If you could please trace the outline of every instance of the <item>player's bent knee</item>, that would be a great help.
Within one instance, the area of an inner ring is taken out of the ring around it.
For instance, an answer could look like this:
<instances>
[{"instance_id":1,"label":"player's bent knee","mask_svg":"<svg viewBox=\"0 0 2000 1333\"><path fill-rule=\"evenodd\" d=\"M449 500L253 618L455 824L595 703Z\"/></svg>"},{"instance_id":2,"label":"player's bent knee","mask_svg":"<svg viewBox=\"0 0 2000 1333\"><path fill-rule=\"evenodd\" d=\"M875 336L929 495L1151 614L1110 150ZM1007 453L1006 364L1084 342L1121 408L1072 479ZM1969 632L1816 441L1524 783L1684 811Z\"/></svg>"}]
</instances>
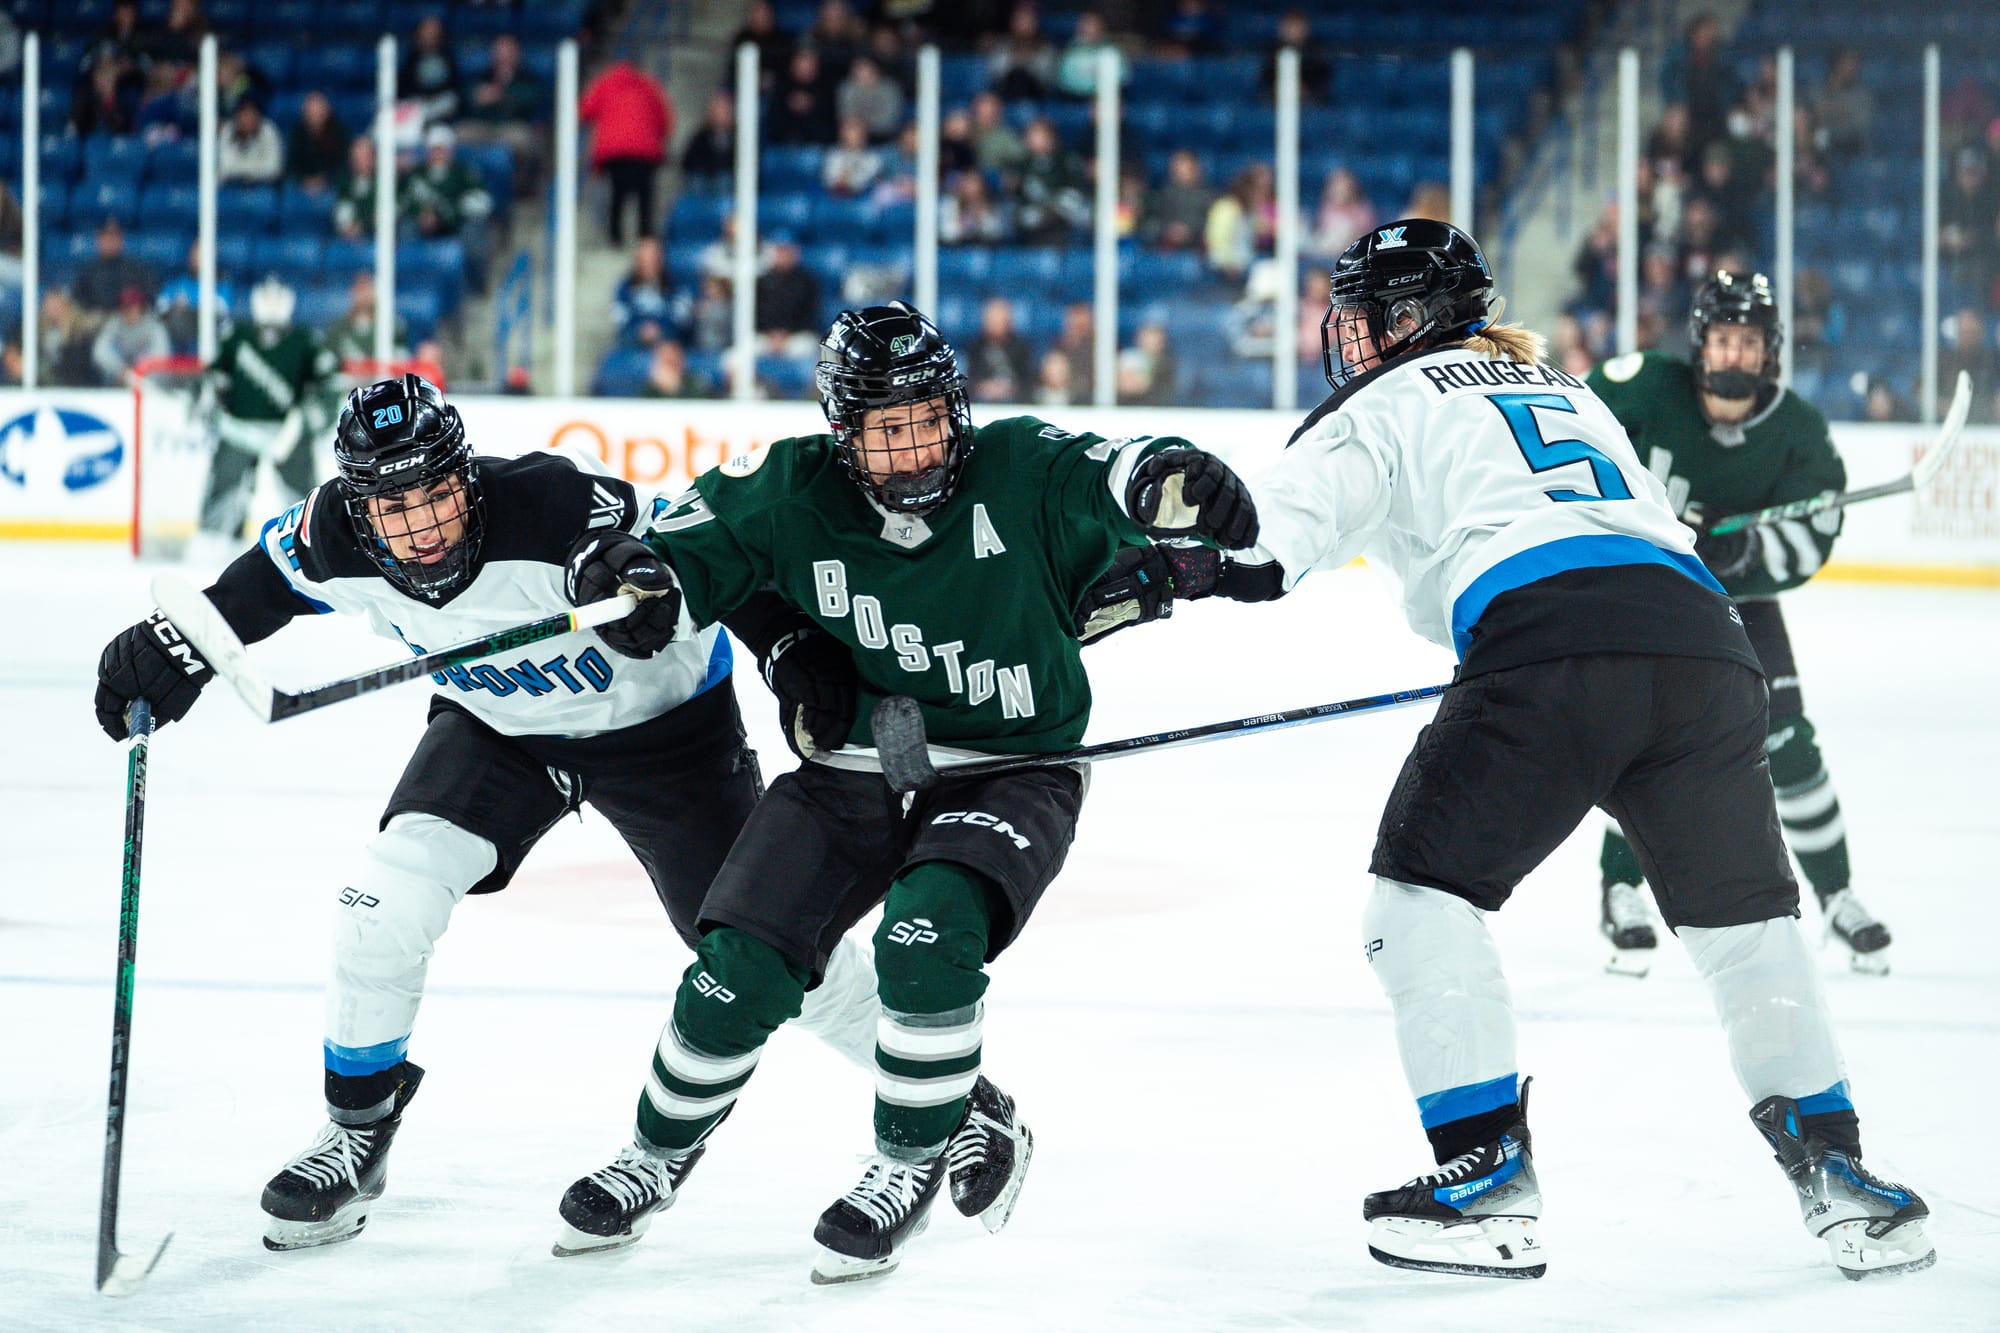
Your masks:
<instances>
[{"instance_id":1,"label":"player's bent knee","mask_svg":"<svg viewBox=\"0 0 2000 1333\"><path fill-rule=\"evenodd\" d=\"M1443 979L1481 978L1504 986L1499 956L1479 908L1449 892L1378 876L1363 918L1364 950L1379 982L1392 997L1433 987Z\"/></svg>"},{"instance_id":2,"label":"player's bent knee","mask_svg":"<svg viewBox=\"0 0 2000 1333\"><path fill-rule=\"evenodd\" d=\"M878 991L884 1010L900 1014L936 1014L956 1011L978 1003L988 984L983 968L991 924L990 894L995 892L987 878L968 868L944 862L929 862L910 869L893 884L885 900L883 920L874 937Z\"/></svg>"},{"instance_id":3,"label":"player's bent knee","mask_svg":"<svg viewBox=\"0 0 2000 1333\"><path fill-rule=\"evenodd\" d=\"M704 937L676 995L673 1020L686 1041L704 1053L720 1056L740 1054L759 1048L771 1033L799 1014L810 970L786 959L775 947L735 927L720 927Z\"/></svg>"},{"instance_id":4,"label":"player's bent knee","mask_svg":"<svg viewBox=\"0 0 2000 1333\"><path fill-rule=\"evenodd\" d=\"M490 873L498 859L493 843L434 815L397 814L368 846L362 867L352 883L342 888L334 933L335 965L350 976L397 975L427 960L437 939L445 932L452 911L473 885Z\"/></svg>"}]
</instances>

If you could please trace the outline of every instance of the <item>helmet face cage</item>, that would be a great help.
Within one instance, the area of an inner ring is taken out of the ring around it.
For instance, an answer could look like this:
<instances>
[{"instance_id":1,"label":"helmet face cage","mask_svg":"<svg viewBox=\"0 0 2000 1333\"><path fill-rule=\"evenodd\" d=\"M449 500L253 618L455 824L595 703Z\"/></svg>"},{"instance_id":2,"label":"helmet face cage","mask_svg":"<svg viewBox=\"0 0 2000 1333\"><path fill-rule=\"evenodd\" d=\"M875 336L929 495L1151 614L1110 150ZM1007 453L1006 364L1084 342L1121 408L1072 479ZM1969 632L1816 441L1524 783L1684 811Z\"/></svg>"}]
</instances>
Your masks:
<instances>
[{"instance_id":1,"label":"helmet face cage","mask_svg":"<svg viewBox=\"0 0 2000 1333\"><path fill-rule=\"evenodd\" d=\"M387 580L413 595L436 601L468 582L476 569L483 530L483 506L462 419L437 388L413 374L352 390L340 414L335 445L345 512L361 546Z\"/></svg>"},{"instance_id":2,"label":"helmet face cage","mask_svg":"<svg viewBox=\"0 0 2000 1333\"><path fill-rule=\"evenodd\" d=\"M1719 398L1739 399L1756 397L1778 383L1783 333L1769 279L1761 273L1737 273L1718 270L1697 292L1690 312L1689 325L1691 356L1699 388ZM1739 324L1759 329L1763 336L1763 357L1758 371L1731 370L1711 371L1706 364L1706 346L1709 330L1719 324Z\"/></svg>"},{"instance_id":3,"label":"helmet face cage","mask_svg":"<svg viewBox=\"0 0 2000 1333\"><path fill-rule=\"evenodd\" d=\"M1339 389L1352 378L1394 358L1457 337L1470 336L1485 325L1492 296L1491 273L1472 238L1455 227L1429 219L1408 219L1376 229L1352 244L1336 263L1330 286L1329 310L1322 322L1323 369L1330 384Z\"/></svg>"},{"instance_id":4,"label":"helmet face cage","mask_svg":"<svg viewBox=\"0 0 2000 1333\"><path fill-rule=\"evenodd\" d=\"M922 516L941 506L955 490L973 445L967 388L954 351L929 319L899 300L888 305L842 312L828 332L816 370L816 383L841 464L863 492L883 509ZM886 422L867 423L868 413L897 408ZM936 460L926 463L923 456L942 446ZM925 429L934 422L940 428L941 439Z\"/></svg>"}]
</instances>

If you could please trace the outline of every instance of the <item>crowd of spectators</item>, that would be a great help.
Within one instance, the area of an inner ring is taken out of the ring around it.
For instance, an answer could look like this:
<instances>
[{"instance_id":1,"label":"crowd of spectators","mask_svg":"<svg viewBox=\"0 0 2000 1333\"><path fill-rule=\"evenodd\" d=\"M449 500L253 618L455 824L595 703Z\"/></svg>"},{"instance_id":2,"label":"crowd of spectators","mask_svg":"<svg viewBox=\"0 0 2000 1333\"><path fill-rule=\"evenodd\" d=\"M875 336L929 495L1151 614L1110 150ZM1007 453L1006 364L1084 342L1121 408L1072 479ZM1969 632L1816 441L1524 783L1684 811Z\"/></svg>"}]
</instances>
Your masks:
<instances>
[{"instance_id":1,"label":"crowd of spectators","mask_svg":"<svg viewBox=\"0 0 2000 1333\"><path fill-rule=\"evenodd\" d=\"M464 69L443 16L427 15L405 36L397 79L396 225L399 240L458 241L464 270L451 280L484 290L491 247L506 225L480 172L457 154L460 141L506 145L516 188L533 188L546 171L550 89L524 62L520 39L508 32L493 37L485 64ZM330 238L369 239L374 234L375 154L373 139L343 122L326 88L290 89L297 114L285 125L270 116L280 90L228 33L220 33L215 85L219 104L218 175L225 187L280 187L325 199ZM195 343L194 267L164 283L150 265L123 252L123 229L114 217L75 219L96 231L96 257L42 307L45 382L71 386L120 383L137 355L191 351ZM75 137L134 136L148 148L199 135L199 47L212 28L199 0L173 0L163 19L149 23L136 0L113 0L103 27L90 41L77 68L65 131ZM229 276L223 273L219 295L224 320L233 312ZM0 34L0 58L8 52L11 23ZM0 231L4 231L10 192L0 203Z\"/></svg>"},{"instance_id":2,"label":"crowd of spectators","mask_svg":"<svg viewBox=\"0 0 2000 1333\"><path fill-rule=\"evenodd\" d=\"M1118 51L1128 81L1136 58L1185 58L1219 50L1221 11L1203 0L1148 6L1111 3L1079 15L1066 44L1051 39L1035 3L901 7L921 17L864 19L847 0L823 0L808 31L786 33L770 0L752 0L731 46L756 45L766 100L760 135L765 146L819 148L817 187L827 195L885 208L915 196L914 51L923 40L983 53L988 83L963 103L941 107L939 239L944 246L1076 248L1090 237L1097 166L1089 124L1049 113L1066 101L1088 106L1095 93L1101 51ZM1269 162L1252 162L1221 183L1210 181L1198 152L1174 150L1157 181L1146 176L1144 148L1126 128L1114 226L1122 247L1193 256L1217 301L1260 300L1266 326L1275 301L1247 288L1254 266L1271 258L1277 227L1276 187ZM1089 402L1093 376L1090 347L1036 349L1022 340L1003 301L984 306L980 330L946 330L982 364L969 370L983 397ZM775 256L798 248L780 243L760 254L756 320L760 356L812 353L800 330L817 328L826 314L800 276L771 281ZM1301 219L1304 257L1324 264L1367 230L1381 212L1351 170L1330 173ZM737 128L733 89L726 83L708 98L700 125L681 147L678 164L682 190L725 195L734 179ZM1182 369L1165 328L1155 321L1136 332L1120 357L1117 375L1122 401L1182 401ZM719 352L713 330L693 326L703 302L728 303L731 269L724 265L662 276L662 286L683 293L660 336L699 353ZM1298 50L1307 100L1329 97L1333 53L1313 43L1309 11L1302 6L1277 18L1265 57L1265 97L1272 97L1278 52ZM842 273L837 298L848 305L905 292L908 266L872 273L865 264ZM1431 183L1393 215L1444 216L1449 194ZM652 347L639 339L621 301L617 321L623 348ZM652 265L635 252L634 272ZM1085 127L1066 140L1064 124ZM788 309L766 308L782 296Z\"/></svg>"},{"instance_id":3,"label":"crowd of spectators","mask_svg":"<svg viewBox=\"0 0 2000 1333\"><path fill-rule=\"evenodd\" d=\"M1693 17L1661 70L1662 113L1645 138L1638 170L1639 271L1638 346L1685 355L1688 310L1694 288L1717 268L1762 267L1772 263L1770 207L1777 173L1775 59L1762 59L1750 79L1740 79L1715 15ZM1999 357L1994 322L2000 315L2000 189L1991 164L2000 147L2000 110L1975 78L1946 88L1942 119L1944 166L1939 241L1946 301L1938 379L1940 401L1949 397L1959 367L1973 368L1975 383L1990 387ZM1851 287L1844 296L1821 267L1803 261L1795 274L1791 344L1795 386L1850 392L1867 420L1913 417L1918 394L1913 357L1887 347L1875 351L1873 369L1852 372L1852 382L1828 383L1829 372L1858 363L1836 351L1866 352L1871 345L1849 314L1879 314L1916 301L1913 293L1877 284L1858 302ZM1866 77L1870 61L1889 59L1844 46L1831 50L1817 79L1802 77L1794 108L1794 198L1817 218L1883 204L1914 214L1915 198L1861 198L1838 183L1838 167L1884 152L1876 131L1877 99ZM1574 257L1575 292L1552 338L1556 356L1579 374L1613 351L1619 212L1608 204ZM1983 389L1974 408L1974 420L1995 420L2000 401ZM1865 261L1887 257L1864 244L1853 257Z\"/></svg>"}]
</instances>

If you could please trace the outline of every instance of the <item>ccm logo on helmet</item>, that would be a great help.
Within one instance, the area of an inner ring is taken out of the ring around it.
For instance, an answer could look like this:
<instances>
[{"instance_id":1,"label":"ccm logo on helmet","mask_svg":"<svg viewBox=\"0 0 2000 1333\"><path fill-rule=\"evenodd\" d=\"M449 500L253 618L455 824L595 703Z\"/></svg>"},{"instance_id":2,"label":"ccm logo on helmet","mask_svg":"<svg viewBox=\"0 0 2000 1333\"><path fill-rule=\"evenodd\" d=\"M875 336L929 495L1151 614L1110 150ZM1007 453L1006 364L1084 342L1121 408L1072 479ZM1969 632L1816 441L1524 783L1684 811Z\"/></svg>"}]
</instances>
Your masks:
<instances>
[{"instance_id":1,"label":"ccm logo on helmet","mask_svg":"<svg viewBox=\"0 0 2000 1333\"><path fill-rule=\"evenodd\" d=\"M1007 822L988 813L976 811L959 811L939 814L932 821L933 825L957 823L992 828L997 832L1013 841L1018 850L1027 850L1032 844L1028 839L1021 835Z\"/></svg>"},{"instance_id":2,"label":"ccm logo on helmet","mask_svg":"<svg viewBox=\"0 0 2000 1333\"><path fill-rule=\"evenodd\" d=\"M386 475L409 469L420 465L424 460L423 455L413 455L404 459L391 461L383 464L377 469L378 475Z\"/></svg>"}]
</instances>

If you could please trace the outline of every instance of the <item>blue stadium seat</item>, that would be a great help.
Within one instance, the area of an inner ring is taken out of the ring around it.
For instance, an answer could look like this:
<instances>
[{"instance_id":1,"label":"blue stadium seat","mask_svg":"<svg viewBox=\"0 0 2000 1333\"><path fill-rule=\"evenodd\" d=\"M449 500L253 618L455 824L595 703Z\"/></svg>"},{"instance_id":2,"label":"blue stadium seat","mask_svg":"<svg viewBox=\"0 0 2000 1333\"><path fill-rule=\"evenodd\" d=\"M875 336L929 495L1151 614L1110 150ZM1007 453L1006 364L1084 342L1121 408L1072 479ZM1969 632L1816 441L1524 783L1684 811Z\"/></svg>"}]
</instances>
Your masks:
<instances>
[{"instance_id":1,"label":"blue stadium seat","mask_svg":"<svg viewBox=\"0 0 2000 1333\"><path fill-rule=\"evenodd\" d=\"M395 304L398 317L406 323L412 343L432 337L444 310L444 300L437 288L425 286L407 286L399 281L396 293Z\"/></svg>"},{"instance_id":2,"label":"blue stadium seat","mask_svg":"<svg viewBox=\"0 0 2000 1333\"><path fill-rule=\"evenodd\" d=\"M1063 279L1064 251L1047 247L1009 247L994 250L989 287L999 293L1017 296L1056 287Z\"/></svg>"},{"instance_id":3,"label":"blue stadium seat","mask_svg":"<svg viewBox=\"0 0 2000 1333\"><path fill-rule=\"evenodd\" d=\"M762 151L759 167L759 183L762 190L772 193L818 189L821 181L823 150L817 146L769 146Z\"/></svg>"},{"instance_id":4,"label":"blue stadium seat","mask_svg":"<svg viewBox=\"0 0 2000 1333\"><path fill-rule=\"evenodd\" d=\"M254 254L255 238L241 231L225 230L218 235L216 261L219 272L228 274L232 280L241 283L255 280L259 275L255 269Z\"/></svg>"},{"instance_id":5,"label":"blue stadium seat","mask_svg":"<svg viewBox=\"0 0 2000 1333\"><path fill-rule=\"evenodd\" d=\"M43 180L39 187L40 197L39 215L44 232L52 234L61 230L69 222L69 198L72 188L63 182Z\"/></svg>"},{"instance_id":6,"label":"blue stadium seat","mask_svg":"<svg viewBox=\"0 0 2000 1333\"><path fill-rule=\"evenodd\" d=\"M578 0L539 0L534 4L521 6L519 14L519 32L525 44L540 42L553 43L576 34L582 23L584 5Z\"/></svg>"},{"instance_id":7,"label":"blue stadium seat","mask_svg":"<svg viewBox=\"0 0 2000 1333\"><path fill-rule=\"evenodd\" d=\"M150 184L138 195L138 215L146 226L171 226L177 230L192 230L202 207L202 191L191 184Z\"/></svg>"},{"instance_id":8,"label":"blue stadium seat","mask_svg":"<svg viewBox=\"0 0 2000 1333\"><path fill-rule=\"evenodd\" d=\"M192 231L170 230L136 230L125 236L125 248L127 253L151 266L162 276L179 273L185 269L189 253L194 237Z\"/></svg>"},{"instance_id":9,"label":"blue stadium seat","mask_svg":"<svg viewBox=\"0 0 2000 1333\"><path fill-rule=\"evenodd\" d=\"M322 0L319 12L319 22L327 32L339 34L351 40L367 40L371 43L386 30L384 9L378 0ZM407 36L403 33L396 33L400 41Z\"/></svg>"},{"instance_id":10,"label":"blue stadium seat","mask_svg":"<svg viewBox=\"0 0 2000 1333\"><path fill-rule=\"evenodd\" d=\"M273 40L297 40L315 30L317 6L310 0L262 0L248 8L246 18L258 34Z\"/></svg>"},{"instance_id":11,"label":"blue stadium seat","mask_svg":"<svg viewBox=\"0 0 2000 1333\"><path fill-rule=\"evenodd\" d=\"M794 193L766 195L758 201L758 224L760 233L768 238L773 232L783 231L791 233L796 240L804 240L811 224L814 205L814 195L798 192Z\"/></svg>"},{"instance_id":12,"label":"blue stadium seat","mask_svg":"<svg viewBox=\"0 0 2000 1333\"><path fill-rule=\"evenodd\" d=\"M813 374L813 362L808 358L792 358L780 356L759 356L756 362L756 375L758 380L768 386L774 398L793 400L811 397L814 391Z\"/></svg>"},{"instance_id":13,"label":"blue stadium seat","mask_svg":"<svg viewBox=\"0 0 2000 1333\"><path fill-rule=\"evenodd\" d=\"M76 183L70 195L68 213L73 222L94 227L105 218L114 217L129 229L138 215L138 193L132 182L120 180L104 181L87 179Z\"/></svg>"},{"instance_id":14,"label":"blue stadium seat","mask_svg":"<svg viewBox=\"0 0 2000 1333\"><path fill-rule=\"evenodd\" d=\"M220 187L217 197L217 216L228 220L228 224L245 231L261 232L270 230L277 218L277 187L272 185L231 184Z\"/></svg>"},{"instance_id":15,"label":"blue stadium seat","mask_svg":"<svg viewBox=\"0 0 2000 1333\"><path fill-rule=\"evenodd\" d=\"M347 286L316 282L296 288L295 318L300 323L316 329L323 329L344 316L349 306L350 297Z\"/></svg>"},{"instance_id":16,"label":"blue stadium seat","mask_svg":"<svg viewBox=\"0 0 2000 1333\"><path fill-rule=\"evenodd\" d=\"M617 397L636 397L641 395L648 376L652 352L644 348L615 348L606 354L593 379L591 393L596 396Z\"/></svg>"},{"instance_id":17,"label":"blue stadium seat","mask_svg":"<svg viewBox=\"0 0 2000 1333\"><path fill-rule=\"evenodd\" d=\"M298 53L294 69L294 78L301 85L331 90L335 88L372 89L375 77L376 54L373 46L332 43L318 46Z\"/></svg>"},{"instance_id":18,"label":"blue stadium seat","mask_svg":"<svg viewBox=\"0 0 2000 1333\"><path fill-rule=\"evenodd\" d=\"M110 135L98 134L84 140L81 160L83 177L97 183L117 182L135 190L145 171L146 151L143 142L134 135Z\"/></svg>"},{"instance_id":19,"label":"blue stadium seat","mask_svg":"<svg viewBox=\"0 0 2000 1333\"><path fill-rule=\"evenodd\" d=\"M869 233L875 239L892 243L909 243L914 234L916 217L914 202L889 202L875 209L871 215Z\"/></svg>"},{"instance_id":20,"label":"blue stadium seat","mask_svg":"<svg viewBox=\"0 0 2000 1333\"><path fill-rule=\"evenodd\" d=\"M148 151L145 177L148 182L192 186L198 184L199 170L199 143L192 138L166 140L153 144Z\"/></svg>"},{"instance_id":21,"label":"blue stadium seat","mask_svg":"<svg viewBox=\"0 0 2000 1333\"><path fill-rule=\"evenodd\" d=\"M43 180L67 183L78 175L81 158L81 141L73 136L60 133L44 133L42 139L40 165ZM44 125L49 123L45 118Z\"/></svg>"},{"instance_id":22,"label":"blue stadium seat","mask_svg":"<svg viewBox=\"0 0 2000 1333\"><path fill-rule=\"evenodd\" d=\"M288 274L315 274L322 270L325 243L319 236L308 234L285 234L257 239L253 247L253 263L258 272L278 271Z\"/></svg>"},{"instance_id":23,"label":"blue stadium seat","mask_svg":"<svg viewBox=\"0 0 2000 1333\"><path fill-rule=\"evenodd\" d=\"M720 234L722 217L733 210L733 201L726 197L700 194L683 194L676 200L668 220L668 236L671 242L705 242L715 238Z\"/></svg>"},{"instance_id":24,"label":"blue stadium seat","mask_svg":"<svg viewBox=\"0 0 2000 1333\"><path fill-rule=\"evenodd\" d=\"M243 55L250 66L266 76L274 88L282 88L292 82L295 59L293 46L290 42L266 39L251 44L243 49ZM292 41L300 41L296 35Z\"/></svg>"},{"instance_id":25,"label":"blue stadium seat","mask_svg":"<svg viewBox=\"0 0 2000 1333\"><path fill-rule=\"evenodd\" d=\"M335 193L330 189L317 192L307 191L295 183L287 183L280 188L278 208L278 225L285 230L304 229L324 231L330 228L330 220L336 201Z\"/></svg>"},{"instance_id":26,"label":"blue stadium seat","mask_svg":"<svg viewBox=\"0 0 2000 1333\"><path fill-rule=\"evenodd\" d=\"M372 274L374 270L374 247L372 239L353 240L331 236L326 242L323 253L324 270L330 279L349 281L357 273L364 271Z\"/></svg>"}]
</instances>

